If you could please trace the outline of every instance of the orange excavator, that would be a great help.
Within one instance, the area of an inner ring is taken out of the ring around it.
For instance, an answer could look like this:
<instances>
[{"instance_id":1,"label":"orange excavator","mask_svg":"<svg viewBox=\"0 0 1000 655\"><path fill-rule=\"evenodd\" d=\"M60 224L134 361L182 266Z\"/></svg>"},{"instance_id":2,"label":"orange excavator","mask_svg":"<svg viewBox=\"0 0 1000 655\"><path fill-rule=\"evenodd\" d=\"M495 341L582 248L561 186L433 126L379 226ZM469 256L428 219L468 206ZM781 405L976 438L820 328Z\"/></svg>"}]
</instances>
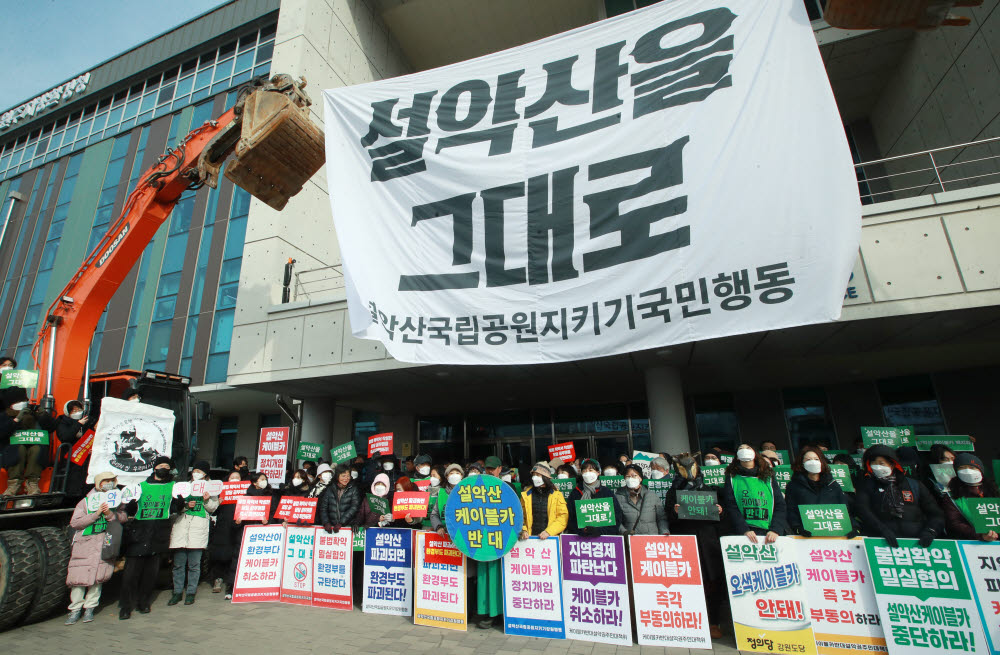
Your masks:
<instances>
[{"instance_id":1,"label":"orange excavator","mask_svg":"<svg viewBox=\"0 0 1000 655\"><path fill-rule=\"evenodd\" d=\"M844 29L863 30L901 28L918 29L931 29L941 26L964 26L970 23L970 18L951 13L954 7L973 7L982 5L983 0L826 0L823 18L831 26Z\"/></svg>"}]
</instances>

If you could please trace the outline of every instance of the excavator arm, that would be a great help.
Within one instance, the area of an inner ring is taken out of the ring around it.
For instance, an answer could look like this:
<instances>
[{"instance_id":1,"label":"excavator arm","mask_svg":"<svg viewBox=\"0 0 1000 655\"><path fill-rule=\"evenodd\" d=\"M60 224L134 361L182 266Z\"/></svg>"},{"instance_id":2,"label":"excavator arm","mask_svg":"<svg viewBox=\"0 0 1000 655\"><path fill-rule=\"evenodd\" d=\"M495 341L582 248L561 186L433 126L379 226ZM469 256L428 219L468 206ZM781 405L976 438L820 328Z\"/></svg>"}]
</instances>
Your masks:
<instances>
[{"instance_id":1,"label":"excavator arm","mask_svg":"<svg viewBox=\"0 0 1000 655\"><path fill-rule=\"evenodd\" d=\"M160 157L130 194L121 213L48 310L32 352L40 380L35 394L45 394L37 401L49 411L78 396L85 374L90 344L99 319L113 295L186 190L217 185L219 172L230 156L236 155L225 170L228 178L278 211L324 163L323 134L309 117L310 100L303 90L305 80L295 81L288 75L277 75L268 80L259 78L239 92L236 104L223 115L192 130L181 143Z\"/></svg>"}]
</instances>

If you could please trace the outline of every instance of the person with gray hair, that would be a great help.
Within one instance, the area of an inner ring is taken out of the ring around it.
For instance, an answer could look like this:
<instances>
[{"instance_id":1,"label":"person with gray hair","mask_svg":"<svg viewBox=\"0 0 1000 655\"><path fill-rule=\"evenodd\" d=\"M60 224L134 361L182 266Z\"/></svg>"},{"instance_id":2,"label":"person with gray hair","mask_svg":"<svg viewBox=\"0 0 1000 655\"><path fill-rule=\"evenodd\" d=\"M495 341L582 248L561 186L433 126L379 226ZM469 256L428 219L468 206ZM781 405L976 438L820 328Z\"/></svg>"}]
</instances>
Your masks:
<instances>
[{"instance_id":1,"label":"person with gray hair","mask_svg":"<svg viewBox=\"0 0 1000 655\"><path fill-rule=\"evenodd\" d=\"M663 478L669 474L670 470L670 464L664 457L655 457L650 464L650 478L653 480L658 480Z\"/></svg>"}]
</instances>

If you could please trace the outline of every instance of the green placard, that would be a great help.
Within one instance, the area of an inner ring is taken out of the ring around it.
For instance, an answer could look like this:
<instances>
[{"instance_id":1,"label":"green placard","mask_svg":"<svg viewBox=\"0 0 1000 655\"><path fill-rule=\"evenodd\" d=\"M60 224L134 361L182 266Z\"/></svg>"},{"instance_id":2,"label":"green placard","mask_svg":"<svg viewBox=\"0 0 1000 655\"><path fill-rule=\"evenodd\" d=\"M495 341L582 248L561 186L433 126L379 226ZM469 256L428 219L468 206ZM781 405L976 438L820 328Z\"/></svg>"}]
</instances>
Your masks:
<instances>
[{"instance_id":1,"label":"green placard","mask_svg":"<svg viewBox=\"0 0 1000 655\"><path fill-rule=\"evenodd\" d=\"M828 462L832 463L835 457L839 455L849 455L848 450L841 450L828 450L823 452Z\"/></svg>"},{"instance_id":2,"label":"green placard","mask_svg":"<svg viewBox=\"0 0 1000 655\"><path fill-rule=\"evenodd\" d=\"M716 491L678 491L676 497L679 508L677 513L678 519L684 519L710 521L719 521L720 517L717 506L718 502Z\"/></svg>"},{"instance_id":3,"label":"green placard","mask_svg":"<svg viewBox=\"0 0 1000 655\"><path fill-rule=\"evenodd\" d=\"M579 527L606 527L616 525L613 499L607 498L598 498L600 499L580 500L575 501L577 520Z\"/></svg>"},{"instance_id":4,"label":"green placard","mask_svg":"<svg viewBox=\"0 0 1000 655\"><path fill-rule=\"evenodd\" d=\"M884 539L864 538L864 545L873 574L872 579L876 594L894 596L907 596L926 601L943 598L968 600L972 598L961 555L956 541L945 539L935 539L931 549L920 548L917 539L898 539L898 548L891 548ZM935 584L919 584L923 580L933 580ZM950 580L948 585L938 584L937 580ZM918 584L902 584L901 581L912 581Z\"/></svg>"},{"instance_id":5,"label":"green placard","mask_svg":"<svg viewBox=\"0 0 1000 655\"><path fill-rule=\"evenodd\" d=\"M575 480L571 479L553 479L552 482L556 489L562 493L565 499L568 499L575 485Z\"/></svg>"},{"instance_id":6,"label":"green placard","mask_svg":"<svg viewBox=\"0 0 1000 655\"><path fill-rule=\"evenodd\" d=\"M717 465L713 466L707 466L702 468L703 479L705 486L716 487L720 487L724 485L725 479L725 472L726 466L722 465Z\"/></svg>"},{"instance_id":7,"label":"green placard","mask_svg":"<svg viewBox=\"0 0 1000 655\"><path fill-rule=\"evenodd\" d=\"M387 498L379 497L372 494L367 494L367 498L368 504L371 510L381 516L381 515L388 514L390 506Z\"/></svg>"},{"instance_id":8,"label":"green placard","mask_svg":"<svg viewBox=\"0 0 1000 655\"><path fill-rule=\"evenodd\" d=\"M365 543L365 526L354 528L353 537L353 551L364 551Z\"/></svg>"},{"instance_id":9,"label":"green placard","mask_svg":"<svg viewBox=\"0 0 1000 655\"><path fill-rule=\"evenodd\" d=\"M991 531L1000 533L1000 498L960 498L953 501L972 525L977 534L985 534Z\"/></svg>"},{"instance_id":10,"label":"green placard","mask_svg":"<svg viewBox=\"0 0 1000 655\"><path fill-rule=\"evenodd\" d=\"M320 458L323 448L322 444L307 442L301 442L298 447L296 458L301 460L312 461L316 461Z\"/></svg>"},{"instance_id":11,"label":"green placard","mask_svg":"<svg viewBox=\"0 0 1000 655\"><path fill-rule=\"evenodd\" d=\"M643 480L643 484L651 491L655 493L662 503L665 501L668 492L672 484L672 478L667 477L658 480L646 479Z\"/></svg>"},{"instance_id":12,"label":"green placard","mask_svg":"<svg viewBox=\"0 0 1000 655\"><path fill-rule=\"evenodd\" d=\"M192 496L188 496L185 500L184 512L188 514L204 518L208 517L204 505L204 501L203 497ZM187 502L195 501L195 507L190 509L187 505Z\"/></svg>"},{"instance_id":13,"label":"green placard","mask_svg":"<svg viewBox=\"0 0 1000 655\"><path fill-rule=\"evenodd\" d=\"M10 440L11 445L45 445L49 444L49 431L41 430L31 429L33 430L19 430L12 433Z\"/></svg>"},{"instance_id":14,"label":"green placard","mask_svg":"<svg viewBox=\"0 0 1000 655\"><path fill-rule=\"evenodd\" d=\"M947 446L957 452L974 452L974 447L968 435L955 436L919 435L916 438L916 444L917 450L922 452L929 451L933 445L938 444Z\"/></svg>"},{"instance_id":15,"label":"green placard","mask_svg":"<svg viewBox=\"0 0 1000 655\"><path fill-rule=\"evenodd\" d=\"M782 465L791 465L792 463L789 451L787 450L776 450L775 452L779 460Z\"/></svg>"},{"instance_id":16,"label":"green placard","mask_svg":"<svg viewBox=\"0 0 1000 655\"><path fill-rule=\"evenodd\" d=\"M522 487L521 483L516 481L511 481L513 482L509 483L516 493L520 496L520 495L522 491Z\"/></svg>"},{"instance_id":17,"label":"green placard","mask_svg":"<svg viewBox=\"0 0 1000 655\"><path fill-rule=\"evenodd\" d=\"M853 530L847 506L840 504L834 505L799 505L799 511L804 529L810 532L813 537L833 537L846 535Z\"/></svg>"},{"instance_id":18,"label":"green placard","mask_svg":"<svg viewBox=\"0 0 1000 655\"><path fill-rule=\"evenodd\" d=\"M38 378L38 370L10 369L2 372L0 376L0 389L11 387L34 388L37 386Z\"/></svg>"},{"instance_id":19,"label":"green placard","mask_svg":"<svg viewBox=\"0 0 1000 655\"><path fill-rule=\"evenodd\" d=\"M860 429L865 448L875 445L884 445L894 448L914 445L914 431L913 426L898 426L890 427L868 426L862 426Z\"/></svg>"},{"instance_id":20,"label":"green placard","mask_svg":"<svg viewBox=\"0 0 1000 655\"><path fill-rule=\"evenodd\" d=\"M617 489L625 486L624 483L624 476L599 476L599 482L600 486L612 489Z\"/></svg>"},{"instance_id":21,"label":"green placard","mask_svg":"<svg viewBox=\"0 0 1000 655\"><path fill-rule=\"evenodd\" d=\"M791 465L783 465L781 466L774 467L773 471L781 491L784 492L792 476Z\"/></svg>"},{"instance_id":22,"label":"green placard","mask_svg":"<svg viewBox=\"0 0 1000 655\"><path fill-rule=\"evenodd\" d=\"M354 459L357 457L355 442L352 441L330 449L331 461L335 464Z\"/></svg>"},{"instance_id":23,"label":"green placard","mask_svg":"<svg viewBox=\"0 0 1000 655\"><path fill-rule=\"evenodd\" d=\"M173 486L173 483L152 484L147 482L141 482L141 494L137 502L138 508L136 520L158 520L168 518Z\"/></svg>"},{"instance_id":24,"label":"green placard","mask_svg":"<svg viewBox=\"0 0 1000 655\"><path fill-rule=\"evenodd\" d=\"M830 470L834 480L839 483L845 492L854 492L855 490L851 476L849 467L846 465L830 465Z\"/></svg>"}]
</instances>

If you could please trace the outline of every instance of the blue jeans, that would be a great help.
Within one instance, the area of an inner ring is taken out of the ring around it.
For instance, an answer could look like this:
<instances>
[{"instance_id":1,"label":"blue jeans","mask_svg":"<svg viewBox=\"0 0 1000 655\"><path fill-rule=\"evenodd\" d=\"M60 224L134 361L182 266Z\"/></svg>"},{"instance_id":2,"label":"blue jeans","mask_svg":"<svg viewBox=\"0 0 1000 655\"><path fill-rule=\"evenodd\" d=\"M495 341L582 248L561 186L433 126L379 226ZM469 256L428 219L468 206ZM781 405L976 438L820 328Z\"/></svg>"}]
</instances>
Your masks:
<instances>
[{"instance_id":1,"label":"blue jeans","mask_svg":"<svg viewBox=\"0 0 1000 655\"><path fill-rule=\"evenodd\" d=\"M196 592L200 577L201 569L202 549L179 549L173 551L173 594L180 594L184 591L185 573L187 578L187 584L186 593L192 597Z\"/></svg>"}]
</instances>

